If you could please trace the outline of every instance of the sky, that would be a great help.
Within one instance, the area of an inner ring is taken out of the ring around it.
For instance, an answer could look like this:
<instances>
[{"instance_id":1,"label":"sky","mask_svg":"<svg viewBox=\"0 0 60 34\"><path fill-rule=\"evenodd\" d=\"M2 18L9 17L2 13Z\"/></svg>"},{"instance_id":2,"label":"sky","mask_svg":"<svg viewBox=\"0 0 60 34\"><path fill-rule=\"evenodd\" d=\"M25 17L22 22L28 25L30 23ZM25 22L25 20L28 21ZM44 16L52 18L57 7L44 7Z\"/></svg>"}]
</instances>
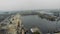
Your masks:
<instances>
[{"instance_id":1,"label":"sky","mask_svg":"<svg viewBox=\"0 0 60 34\"><path fill-rule=\"evenodd\" d=\"M28 10L41 9L59 9L60 7L60 0L0 0L0 10L7 10L11 11L12 10Z\"/></svg>"}]
</instances>

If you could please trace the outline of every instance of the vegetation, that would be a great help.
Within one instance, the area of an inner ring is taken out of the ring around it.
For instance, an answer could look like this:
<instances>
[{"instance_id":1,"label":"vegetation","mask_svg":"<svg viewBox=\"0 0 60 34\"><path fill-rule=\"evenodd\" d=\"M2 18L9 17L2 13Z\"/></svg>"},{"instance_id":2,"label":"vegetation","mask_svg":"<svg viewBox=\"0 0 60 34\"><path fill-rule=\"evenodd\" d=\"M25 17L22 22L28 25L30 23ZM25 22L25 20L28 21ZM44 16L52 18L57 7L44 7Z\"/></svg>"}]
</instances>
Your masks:
<instances>
[{"instance_id":1,"label":"vegetation","mask_svg":"<svg viewBox=\"0 0 60 34\"><path fill-rule=\"evenodd\" d=\"M37 31L32 34L39 34L41 33Z\"/></svg>"}]
</instances>

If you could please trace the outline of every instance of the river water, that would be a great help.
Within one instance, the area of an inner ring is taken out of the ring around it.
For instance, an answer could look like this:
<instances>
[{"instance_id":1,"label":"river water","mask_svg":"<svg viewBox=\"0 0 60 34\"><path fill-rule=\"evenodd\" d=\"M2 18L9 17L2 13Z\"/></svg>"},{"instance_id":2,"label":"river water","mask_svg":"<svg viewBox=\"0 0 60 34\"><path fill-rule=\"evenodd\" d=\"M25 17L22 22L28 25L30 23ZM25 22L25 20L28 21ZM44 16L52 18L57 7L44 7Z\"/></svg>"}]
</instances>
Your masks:
<instances>
[{"instance_id":1,"label":"river water","mask_svg":"<svg viewBox=\"0 0 60 34\"><path fill-rule=\"evenodd\" d=\"M45 19L41 19L38 15L29 15L27 16L22 16L22 20L24 27L28 28L26 29L30 29L30 28L35 26L39 27L42 32L55 31L57 30L55 29L59 30L60 28L60 24L59 26L60 22L54 21L50 21ZM57 23L57 24L56 25L56 23Z\"/></svg>"}]
</instances>

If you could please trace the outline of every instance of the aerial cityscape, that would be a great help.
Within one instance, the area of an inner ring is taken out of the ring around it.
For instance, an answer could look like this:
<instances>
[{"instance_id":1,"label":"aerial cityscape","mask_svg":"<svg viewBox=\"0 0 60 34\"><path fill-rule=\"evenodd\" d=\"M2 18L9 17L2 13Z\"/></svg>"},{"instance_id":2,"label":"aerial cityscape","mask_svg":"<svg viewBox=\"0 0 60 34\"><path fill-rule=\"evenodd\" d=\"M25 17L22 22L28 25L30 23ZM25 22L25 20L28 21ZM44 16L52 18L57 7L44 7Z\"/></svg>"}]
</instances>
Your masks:
<instances>
[{"instance_id":1,"label":"aerial cityscape","mask_svg":"<svg viewBox=\"0 0 60 34\"><path fill-rule=\"evenodd\" d=\"M60 0L0 0L0 34L60 34Z\"/></svg>"},{"instance_id":2,"label":"aerial cityscape","mask_svg":"<svg viewBox=\"0 0 60 34\"><path fill-rule=\"evenodd\" d=\"M12 11L8 12L10 11L5 12L1 12L0 15L0 34L46 34L51 33L51 34L55 33L59 33L60 31L60 11L59 13L60 10L47 10L43 9L45 10L28 10L22 11L18 11L14 12L16 11Z\"/></svg>"}]
</instances>

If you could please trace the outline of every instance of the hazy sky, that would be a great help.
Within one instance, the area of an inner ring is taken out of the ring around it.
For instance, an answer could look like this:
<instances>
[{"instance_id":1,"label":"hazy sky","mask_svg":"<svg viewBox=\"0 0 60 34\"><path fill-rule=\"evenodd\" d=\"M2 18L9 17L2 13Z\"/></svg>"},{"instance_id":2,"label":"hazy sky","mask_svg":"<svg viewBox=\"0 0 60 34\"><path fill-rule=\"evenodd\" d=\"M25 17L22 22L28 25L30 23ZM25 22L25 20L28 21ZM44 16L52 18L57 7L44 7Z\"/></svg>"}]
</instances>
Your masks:
<instances>
[{"instance_id":1,"label":"hazy sky","mask_svg":"<svg viewBox=\"0 0 60 34\"><path fill-rule=\"evenodd\" d=\"M56 9L60 8L60 0L0 0L0 10L27 10L30 9L28 10L35 9Z\"/></svg>"}]
</instances>

